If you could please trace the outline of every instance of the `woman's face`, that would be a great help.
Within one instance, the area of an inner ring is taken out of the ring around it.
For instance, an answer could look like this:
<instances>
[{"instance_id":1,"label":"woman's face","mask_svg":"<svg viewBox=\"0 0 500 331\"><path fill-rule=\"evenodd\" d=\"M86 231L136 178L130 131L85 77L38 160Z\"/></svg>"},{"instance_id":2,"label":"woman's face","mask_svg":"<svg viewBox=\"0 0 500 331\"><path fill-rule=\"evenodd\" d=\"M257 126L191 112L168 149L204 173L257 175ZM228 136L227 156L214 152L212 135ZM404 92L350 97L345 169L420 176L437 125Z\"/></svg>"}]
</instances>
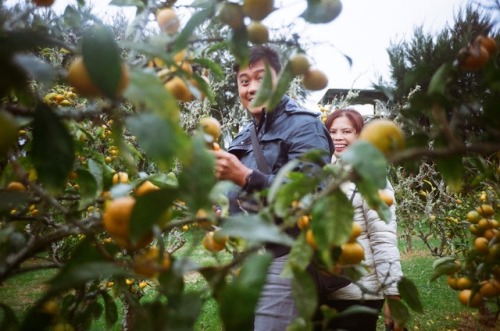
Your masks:
<instances>
[{"instance_id":1,"label":"woman's face","mask_svg":"<svg viewBox=\"0 0 500 331\"><path fill-rule=\"evenodd\" d=\"M349 118L342 116L335 119L329 129L330 134L334 144L335 149L334 154L338 156L352 143L358 138L359 133L355 129Z\"/></svg>"}]
</instances>

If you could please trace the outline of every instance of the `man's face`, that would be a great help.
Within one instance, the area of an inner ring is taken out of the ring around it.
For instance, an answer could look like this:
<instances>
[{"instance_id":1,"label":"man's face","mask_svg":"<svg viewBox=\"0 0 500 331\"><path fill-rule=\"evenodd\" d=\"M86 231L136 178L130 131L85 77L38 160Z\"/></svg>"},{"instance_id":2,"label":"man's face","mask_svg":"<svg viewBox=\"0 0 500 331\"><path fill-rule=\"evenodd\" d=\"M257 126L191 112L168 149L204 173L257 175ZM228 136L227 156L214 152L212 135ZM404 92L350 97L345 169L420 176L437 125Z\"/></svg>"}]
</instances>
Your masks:
<instances>
[{"instance_id":1,"label":"man's face","mask_svg":"<svg viewBox=\"0 0 500 331\"><path fill-rule=\"evenodd\" d=\"M240 69L237 74L237 83L240 100L243 106L258 120L260 119L261 111L266 106L262 105L257 107L252 107L251 103L254 98L265 75L266 66L264 60L260 60L251 64L246 68ZM269 68L272 76L273 86L276 84L277 78L277 74L270 66Z\"/></svg>"}]
</instances>

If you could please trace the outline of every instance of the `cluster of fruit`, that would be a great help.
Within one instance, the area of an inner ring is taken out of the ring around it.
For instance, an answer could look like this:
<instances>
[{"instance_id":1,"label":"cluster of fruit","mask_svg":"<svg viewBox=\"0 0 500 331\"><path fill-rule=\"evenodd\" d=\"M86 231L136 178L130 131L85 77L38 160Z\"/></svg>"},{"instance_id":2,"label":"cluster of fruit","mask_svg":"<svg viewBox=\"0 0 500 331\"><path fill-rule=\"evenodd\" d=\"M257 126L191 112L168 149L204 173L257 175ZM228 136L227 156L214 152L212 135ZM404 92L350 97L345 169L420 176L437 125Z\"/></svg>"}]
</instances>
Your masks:
<instances>
[{"instance_id":1,"label":"cluster of fruit","mask_svg":"<svg viewBox=\"0 0 500 331\"><path fill-rule=\"evenodd\" d=\"M108 198L104 205L105 207L103 217L103 226L108 233L118 245L128 250L133 251L143 248L150 244L153 238L151 233L146 234L143 238L133 243L130 237L130 221L133 208L136 202L136 197L128 195L110 199ZM160 188L149 181L145 181L135 188L135 196L140 196L159 189ZM112 181L114 185L121 184L125 184L129 183L129 175L125 172L118 172L113 175Z\"/></svg>"},{"instance_id":2,"label":"cluster of fruit","mask_svg":"<svg viewBox=\"0 0 500 331\"><path fill-rule=\"evenodd\" d=\"M261 21L269 15L274 9L274 0L244 0L242 5L230 2L224 2L218 13L218 19L225 24L229 26L234 30L246 29L247 36L249 41L255 44L263 44L269 42L269 30ZM245 27L245 17L251 18L251 22Z\"/></svg>"},{"instance_id":3,"label":"cluster of fruit","mask_svg":"<svg viewBox=\"0 0 500 331\"><path fill-rule=\"evenodd\" d=\"M458 58L461 68L466 71L476 71L484 67L492 56L494 56L497 52L497 44L495 40L491 37L480 35L475 38L473 42L466 47L462 48L459 52Z\"/></svg>"},{"instance_id":4,"label":"cluster of fruit","mask_svg":"<svg viewBox=\"0 0 500 331\"><path fill-rule=\"evenodd\" d=\"M348 240L340 246L340 254L336 260L336 264L333 270L328 271L332 273L337 273L341 272L343 266L352 266L361 263L365 258L363 245L356 241L362 231L361 225L357 222L353 222L351 232ZM313 250L317 250L317 244L314 235L313 229L309 227L311 219L310 216L304 215L298 219L297 226L302 230L306 230L305 238L307 243ZM334 247L331 249L336 249L339 247Z\"/></svg>"},{"instance_id":5,"label":"cluster of fruit","mask_svg":"<svg viewBox=\"0 0 500 331\"><path fill-rule=\"evenodd\" d=\"M184 49L173 55L172 59L173 65L167 66L164 61L158 58L154 58L148 62L148 67L153 68L157 71L157 75L166 89L178 100L184 102L189 102L196 99L203 100L205 95L197 80L193 76L193 68L191 64L192 55ZM175 10L169 7L165 7L157 10L156 15L156 20L161 32L170 35L174 35L179 31L180 21ZM209 82L207 75L202 74L198 76L208 84Z\"/></svg>"},{"instance_id":6,"label":"cluster of fruit","mask_svg":"<svg viewBox=\"0 0 500 331\"><path fill-rule=\"evenodd\" d=\"M46 94L43 99L46 104L51 105L57 105L65 107L73 105L74 99L78 96L74 93L73 88L56 87L53 91Z\"/></svg>"},{"instance_id":7,"label":"cluster of fruit","mask_svg":"<svg viewBox=\"0 0 500 331\"><path fill-rule=\"evenodd\" d=\"M459 301L464 305L476 308L482 306L485 300L500 297L500 223L493 218L495 211L491 204L482 204L467 214L467 219L470 224L470 230L474 237L473 247L468 252L465 262L463 264L456 261L456 268L451 269L447 282L452 289L459 291Z\"/></svg>"}]
</instances>

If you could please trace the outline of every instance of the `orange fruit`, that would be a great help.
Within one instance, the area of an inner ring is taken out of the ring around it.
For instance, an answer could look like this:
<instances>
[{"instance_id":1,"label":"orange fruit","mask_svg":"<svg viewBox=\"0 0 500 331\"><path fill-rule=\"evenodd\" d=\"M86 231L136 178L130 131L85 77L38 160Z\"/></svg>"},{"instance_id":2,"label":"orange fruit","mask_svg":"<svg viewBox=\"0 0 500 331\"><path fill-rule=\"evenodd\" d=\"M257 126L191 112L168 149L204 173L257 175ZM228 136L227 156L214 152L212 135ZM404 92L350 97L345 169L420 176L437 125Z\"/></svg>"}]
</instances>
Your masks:
<instances>
[{"instance_id":1,"label":"orange fruit","mask_svg":"<svg viewBox=\"0 0 500 331\"><path fill-rule=\"evenodd\" d=\"M364 140L369 142L386 155L390 154L392 152L400 150L404 148L404 134L401 128L395 123L386 119L375 119L365 125L360 133L359 138L360 140Z\"/></svg>"},{"instance_id":2,"label":"orange fruit","mask_svg":"<svg viewBox=\"0 0 500 331\"><path fill-rule=\"evenodd\" d=\"M488 253L488 249L489 241L484 237L477 237L474 242L474 247L479 254L486 254Z\"/></svg>"},{"instance_id":3,"label":"orange fruit","mask_svg":"<svg viewBox=\"0 0 500 331\"><path fill-rule=\"evenodd\" d=\"M220 145L216 142L213 142L212 145L212 150L216 151L220 151L221 149Z\"/></svg>"},{"instance_id":4,"label":"orange fruit","mask_svg":"<svg viewBox=\"0 0 500 331\"><path fill-rule=\"evenodd\" d=\"M227 237L219 235L216 235L216 232L212 231L208 231L205 235L202 241L202 243L205 248L206 249L211 252L218 252L224 249L227 241Z\"/></svg>"},{"instance_id":5,"label":"orange fruit","mask_svg":"<svg viewBox=\"0 0 500 331\"><path fill-rule=\"evenodd\" d=\"M479 44L470 46L469 48L462 48L459 52L459 56L460 64L462 69L468 71L476 71L482 68L488 61L490 56L488 50L484 47Z\"/></svg>"},{"instance_id":6,"label":"orange fruit","mask_svg":"<svg viewBox=\"0 0 500 331\"><path fill-rule=\"evenodd\" d=\"M496 229L491 228L484 230L483 237L486 238L488 240L490 240L494 238L500 232Z\"/></svg>"},{"instance_id":7,"label":"orange fruit","mask_svg":"<svg viewBox=\"0 0 500 331\"><path fill-rule=\"evenodd\" d=\"M349 265L358 264L364 259L364 250L361 244L354 242L349 242L341 245L342 251L339 258L339 264Z\"/></svg>"},{"instance_id":8,"label":"orange fruit","mask_svg":"<svg viewBox=\"0 0 500 331\"><path fill-rule=\"evenodd\" d=\"M351 231L350 236L348 240L348 242L354 242L358 236L362 233L362 229L361 225L357 222L353 222Z\"/></svg>"},{"instance_id":9,"label":"orange fruit","mask_svg":"<svg viewBox=\"0 0 500 331\"><path fill-rule=\"evenodd\" d=\"M130 239L130 233L129 226L131 214L136 201L135 199L129 196L125 196L109 201L106 206L103 216L103 225L106 231L112 236L116 243L122 247L130 250L134 250L142 248L146 246L151 242L153 238L151 234L146 235L133 245Z\"/></svg>"},{"instance_id":10,"label":"orange fruit","mask_svg":"<svg viewBox=\"0 0 500 331\"><path fill-rule=\"evenodd\" d=\"M199 126L202 131L206 134L212 137L214 141L218 140L221 133L221 125L219 121L213 117L204 117L200 119Z\"/></svg>"},{"instance_id":11,"label":"orange fruit","mask_svg":"<svg viewBox=\"0 0 500 331\"><path fill-rule=\"evenodd\" d=\"M193 69L191 65L188 61L180 61L182 62L177 62L177 66L174 65L170 66L169 70L170 70L171 73L177 71L179 67L183 72L184 72L190 75L193 73Z\"/></svg>"},{"instance_id":12,"label":"orange fruit","mask_svg":"<svg viewBox=\"0 0 500 331\"><path fill-rule=\"evenodd\" d=\"M131 197L126 196L115 199L109 202L106 207L103 216L103 225L107 232L114 236L122 238L129 238L129 221L133 207L135 204L135 199Z\"/></svg>"},{"instance_id":13,"label":"orange fruit","mask_svg":"<svg viewBox=\"0 0 500 331\"><path fill-rule=\"evenodd\" d=\"M306 73L309 69L310 67L310 63L308 57L304 54L296 54L291 58L289 62L290 72L294 75L302 75Z\"/></svg>"},{"instance_id":14,"label":"orange fruit","mask_svg":"<svg viewBox=\"0 0 500 331\"><path fill-rule=\"evenodd\" d=\"M470 232L474 235L477 236L482 234L483 232L484 231L477 226L478 225L473 224L472 223L469 227Z\"/></svg>"},{"instance_id":15,"label":"orange fruit","mask_svg":"<svg viewBox=\"0 0 500 331\"><path fill-rule=\"evenodd\" d=\"M476 211L482 216L486 218L495 214L495 212L492 206L488 204L482 204L481 206L477 207Z\"/></svg>"},{"instance_id":16,"label":"orange fruit","mask_svg":"<svg viewBox=\"0 0 500 331\"><path fill-rule=\"evenodd\" d=\"M498 261L499 258L500 260L500 242L497 242L489 247L488 254L491 259Z\"/></svg>"},{"instance_id":17,"label":"orange fruit","mask_svg":"<svg viewBox=\"0 0 500 331\"><path fill-rule=\"evenodd\" d=\"M306 232L306 241L309 246L315 250L317 249L317 245L316 241L314 237L314 233L313 233L312 229L308 229Z\"/></svg>"},{"instance_id":18,"label":"orange fruit","mask_svg":"<svg viewBox=\"0 0 500 331\"><path fill-rule=\"evenodd\" d=\"M13 191L17 192L21 192L26 191L26 188L24 184L20 182L15 181L11 181L7 186L7 191L9 191L13 192Z\"/></svg>"},{"instance_id":19,"label":"orange fruit","mask_svg":"<svg viewBox=\"0 0 500 331\"><path fill-rule=\"evenodd\" d=\"M269 33L268 29L265 25L258 21L253 21L247 26L247 30L248 40L254 44L264 44L268 42L269 40Z\"/></svg>"},{"instance_id":20,"label":"orange fruit","mask_svg":"<svg viewBox=\"0 0 500 331\"><path fill-rule=\"evenodd\" d=\"M477 308L481 305L483 300L480 294L476 292L474 295L470 289L464 289L459 292L459 301L464 305Z\"/></svg>"},{"instance_id":21,"label":"orange fruit","mask_svg":"<svg viewBox=\"0 0 500 331\"><path fill-rule=\"evenodd\" d=\"M125 184L129 182L129 177L127 173L125 172L118 172L114 174L112 178L112 183L116 185L117 184Z\"/></svg>"},{"instance_id":22,"label":"orange fruit","mask_svg":"<svg viewBox=\"0 0 500 331\"><path fill-rule=\"evenodd\" d=\"M497 52L498 46L497 48L497 43L495 39L491 37L485 36L478 36L476 39L477 42L488 51L489 54L492 55Z\"/></svg>"},{"instance_id":23,"label":"orange fruit","mask_svg":"<svg viewBox=\"0 0 500 331\"><path fill-rule=\"evenodd\" d=\"M394 200L391 194L384 190L379 190L378 193L381 200L389 207L393 205L394 201Z\"/></svg>"},{"instance_id":24,"label":"orange fruit","mask_svg":"<svg viewBox=\"0 0 500 331\"><path fill-rule=\"evenodd\" d=\"M178 76L174 76L164 84L164 86L169 92L173 94L176 99L185 102L189 102L193 100L193 96L184 80Z\"/></svg>"},{"instance_id":25,"label":"orange fruit","mask_svg":"<svg viewBox=\"0 0 500 331\"><path fill-rule=\"evenodd\" d=\"M33 3L38 6L43 7L47 7L52 5L55 1L56 0L32 0Z\"/></svg>"},{"instance_id":26,"label":"orange fruit","mask_svg":"<svg viewBox=\"0 0 500 331\"><path fill-rule=\"evenodd\" d=\"M305 88L309 90L318 91L316 90L321 90L327 87L328 83L328 79L327 76L321 71L322 70L309 68L304 74L302 78L302 83Z\"/></svg>"},{"instance_id":27,"label":"orange fruit","mask_svg":"<svg viewBox=\"0 0 500 331\"><path fill-rule=\"evenodd\" d=\"M273 10L274 0L244 0L242 9L244 14L253 20L259 21L263 19L269 15Z\"/></svg>"},{"instance_id":28,"label":"orange fruit","mask_svg":"<svg viewBox=\"0 0 500 331\"><path fill-rule=\"evenodd\" d=\"M469 278L465 277L461 277L456 280L456 282L457 288L461 290L468 289L470 289L472 286L472 282Z\"/></svg>"},{"instance_id":29,"label":"orange fruit","mask_svg":"<svg viewBox=\"0 0 500 331\"><path fill-rule=\"evenodd\" d=\"M92 81L83 61L83 57L79 56L69 65L67 72L67 81L69 85L73 86L80 95L87 97L94 97L103 96L103 94L98 88ZM120 81L115 92L115 97L121 96L123 92L129 83L129 70L127 65L123 63L122 68Z\"/></svg>"},{"instance_id":30,"label":"orange fruit","mask_svg":"<svg viewBox=\"0 0 500 331\"><path fill-rule=\"evenodd\" d=\"M171 262L170 256L167 252L163 252L163 256L160 264L160 250L156 247L151 247L141 254L136 256L133 261L133 268L136 273L143 276L148 278L155 277L160 273L166 271L170 268Z\"/></svg>"},{"instance_id":31,"label":"orange fruit","mask_svg":"<svg viewBox=\"0 0 500 331\"><path fill-rule=\"evenodd\" d=\"M174 34L178 32L180 25L180 21L175 11L171 8L160 8L156 13L156 20L159 26L161 31L165 32L168 34Z\"/></svg>"},{"instance_id":32,"label":"orange fruit","mask_svg":"<svg viewBox=\"0 0 500 331\"><path fill-rule=\"evenodd\" d=\"M145 181L135 189L135 193L137 196L141 196L150 192L155 191L160 189L160 188L151 182L147 180L148 181Z\"/></svg>"},{"instance_id":33,"label":"orange fruit","mask_svg":"<svg viewBox=\"0 0 500 331\"><path fill-rule=\"evenodd\" d=\"M297 222L297 224L298 228L302 230L307 228L309 225L310 220L309 216L305 215L302 215Z\"/></svg>"},{"instance_id":34,"label":"orange fruit","mask_svg":"<svg viewBox=\"0 0 500 331\"><path fill-rule=\"evenodd\" d=\"M477 211L473 210L474 211L469 211L466 216L468 221L473 224L477 224L481 218L481 217Z\"/></svg>"},{"instance_id":35,"label":"orange fruit","mask_svg":"<svg viewBox=\"0 0 500 331\"><path fill-rule=\"evenodd\" d=\"M243 27L245 15L244 15L242 6L236 3L226 2L225 1L219 13L218 17L221 21L229 26L234 29L238 29Z\"/></svg>"},{"instance_id":36,"label":"orange fruit","mask_svg":"<svg viewBox=\"0 0 500 331\"><path fill-rule=\"evenodd\" d=\"M482 297L490 298L493 297L500 295L500 288L499 288L495 285L493 281L486 281L481 284L479 291L479 292Z\"/></svg>"},{"instance_id":37,"label":"orange fruit","mask_svg":"<svg viewBox=\"0 0 500 331\"><path fill-rule=\"evenodd\" d=\"M450 276L447 278L447 282L450 287L451 288L455 290L457 290L459 289L457 283L457 278L454 276Z\"/></svg>"},{"instance_id":38,"label":"orange fruit","mask_svg":"<svg viewBox=\"0 0 500 331\"><path fill-rule=\"evenodd\" d=\"M482 218L477 224L478 228L482 231L484 232L486 230L491 228L491 225L488 219L484 218Z\"/></svg>"}]
</instances>

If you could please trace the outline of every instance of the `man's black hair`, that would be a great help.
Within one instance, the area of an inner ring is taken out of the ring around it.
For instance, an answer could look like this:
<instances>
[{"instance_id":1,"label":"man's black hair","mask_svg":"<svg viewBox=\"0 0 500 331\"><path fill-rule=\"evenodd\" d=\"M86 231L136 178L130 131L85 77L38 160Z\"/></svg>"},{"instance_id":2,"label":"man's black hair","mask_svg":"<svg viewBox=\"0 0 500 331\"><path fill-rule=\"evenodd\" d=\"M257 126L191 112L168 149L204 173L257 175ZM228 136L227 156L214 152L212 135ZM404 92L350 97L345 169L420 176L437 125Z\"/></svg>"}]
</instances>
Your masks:
<instances>
[{"instance_id":1,"label":"man's black hair","mask_svg":"<svg viewBox=\"0 0 500 331\"><path fill-rule=\"evenodd\" d=\"M263 60L272 68L273 68L277 74L281 71L281 62L279 54L276 49L269 46L261 45L257 45L250 47L249 61L249 65L257 62ZM239 72L240 68L239 64L236 63L233 67L234 72Z\"/></svg>"}]
</instances>

